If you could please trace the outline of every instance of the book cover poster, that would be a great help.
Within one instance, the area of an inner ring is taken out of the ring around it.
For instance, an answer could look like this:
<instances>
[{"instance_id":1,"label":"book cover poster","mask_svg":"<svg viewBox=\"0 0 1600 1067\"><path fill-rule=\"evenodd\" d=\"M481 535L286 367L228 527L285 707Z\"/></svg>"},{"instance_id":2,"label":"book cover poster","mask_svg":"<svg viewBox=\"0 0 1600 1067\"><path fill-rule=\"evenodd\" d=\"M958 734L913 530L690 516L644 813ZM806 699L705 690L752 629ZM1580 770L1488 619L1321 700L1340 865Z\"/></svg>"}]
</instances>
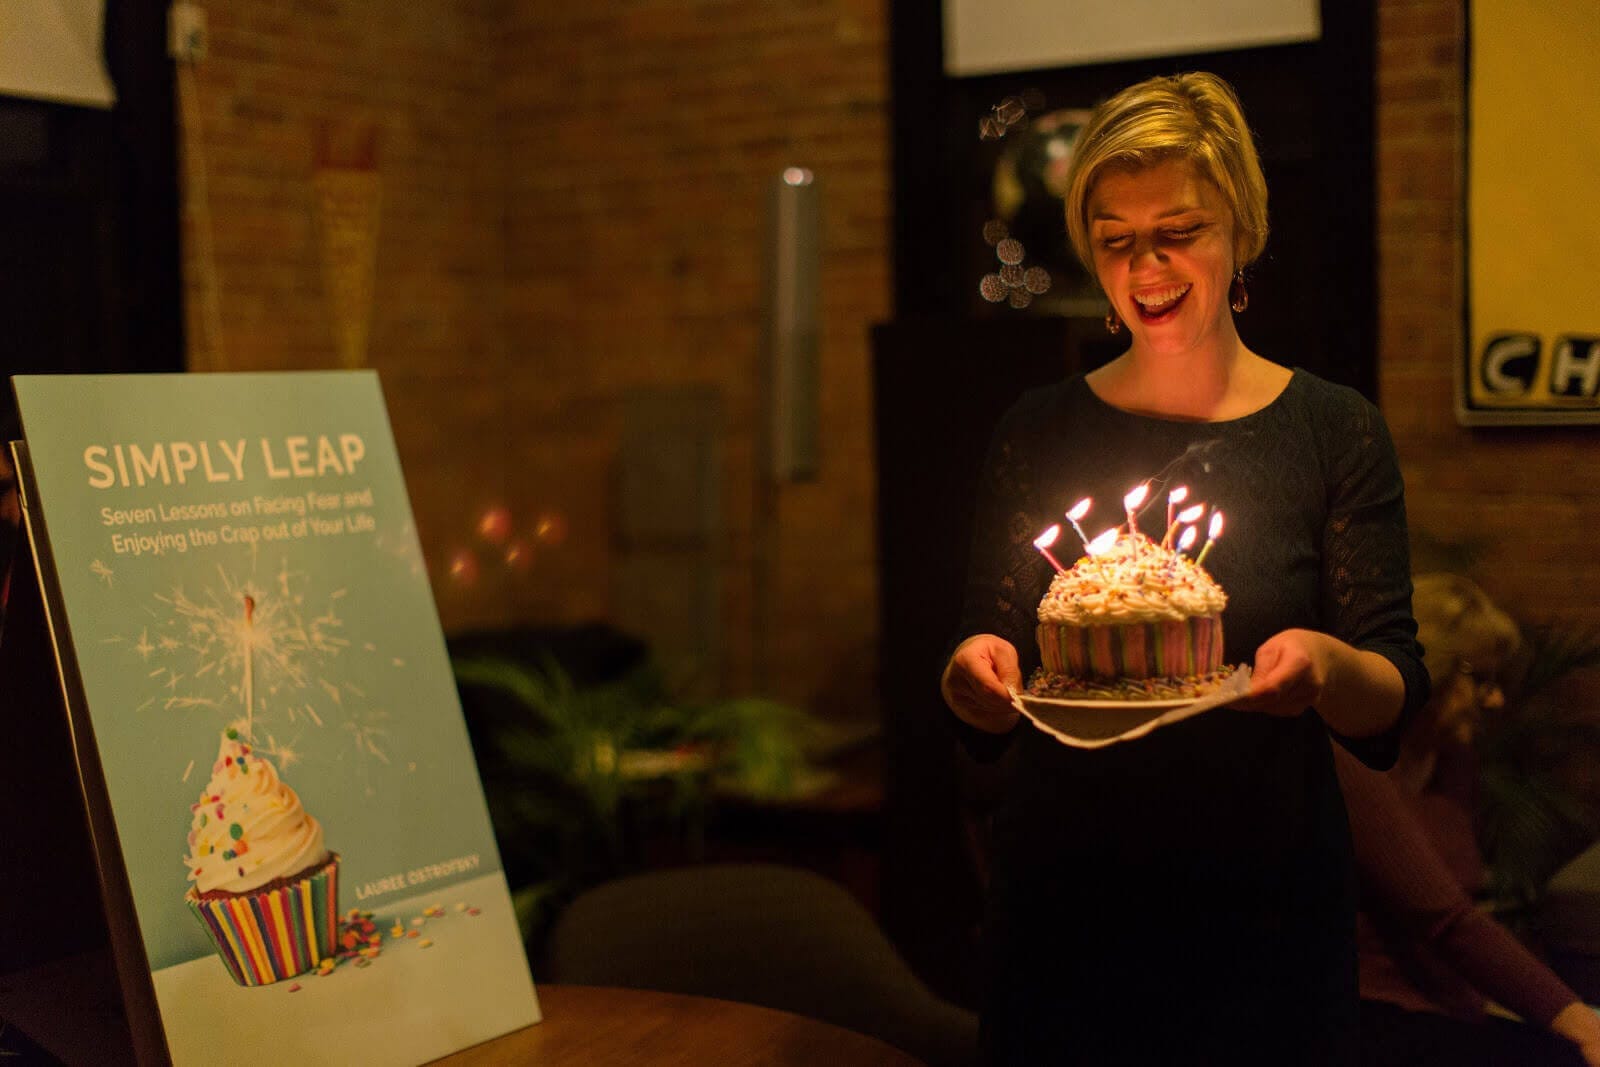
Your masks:
<instances>
[{"instance_id":1,"label":"book cover poster","mask_svg":"<svg viewBox=\"0 0 1600 1067\"><path fill-rule=\"evenodd\" d=\"M268 374L15 377L14 384L59 592L168 1042L176 1063L419 1063L537 1021L538 1007L465 727L377 378L371 371Z\"/></svg>"}]
</instances>

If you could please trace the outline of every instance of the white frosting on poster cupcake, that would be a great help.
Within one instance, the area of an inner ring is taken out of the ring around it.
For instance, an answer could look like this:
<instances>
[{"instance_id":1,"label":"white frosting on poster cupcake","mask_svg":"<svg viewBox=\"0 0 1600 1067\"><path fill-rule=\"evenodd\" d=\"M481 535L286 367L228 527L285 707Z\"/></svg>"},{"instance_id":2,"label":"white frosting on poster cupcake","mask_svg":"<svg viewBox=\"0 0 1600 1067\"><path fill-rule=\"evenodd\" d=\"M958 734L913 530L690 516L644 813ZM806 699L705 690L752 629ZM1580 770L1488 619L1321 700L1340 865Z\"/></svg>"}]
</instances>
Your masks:
<instances>
[{"instance_id":1,"label":"white frosting on poster cupcake","mask_svg":"<svg viewBox=\"0 0 1600 1067\"><path fill-rule=\"evenodd\" d=\"M224 731L213 773L198 801L191 806L192 820L188 837L187 874L197 892L248 893L277 880L293 877L328 860L320 823L306 812L296 792L279 778L276 769L232 728Z\"/></svg>"}]
</instances>

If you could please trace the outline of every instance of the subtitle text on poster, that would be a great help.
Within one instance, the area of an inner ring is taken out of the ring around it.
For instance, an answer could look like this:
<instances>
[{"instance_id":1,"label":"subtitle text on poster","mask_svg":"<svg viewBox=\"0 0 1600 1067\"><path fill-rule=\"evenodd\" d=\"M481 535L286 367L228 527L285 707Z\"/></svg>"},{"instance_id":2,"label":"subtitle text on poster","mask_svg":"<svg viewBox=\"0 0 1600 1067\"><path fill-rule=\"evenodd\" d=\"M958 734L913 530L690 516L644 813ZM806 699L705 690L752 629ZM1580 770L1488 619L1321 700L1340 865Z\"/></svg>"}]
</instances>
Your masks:
<instances>
[{"instance_id":1,"label":"subtitle text on poster","mask_svg":"<svg viewBox=\"0 0 1600 1067\"><path fill-rule=\"evenodd\" d=\"M320 539L376 534L377 522L370 510L375 504L371 487L333 492L310 491L297 494L257 495L201 503L165 504L132 508L100 507L98 521L110 531L110 548L116 556L166 555L222 546L257 546Z\"/></svg>"}]
</instances>

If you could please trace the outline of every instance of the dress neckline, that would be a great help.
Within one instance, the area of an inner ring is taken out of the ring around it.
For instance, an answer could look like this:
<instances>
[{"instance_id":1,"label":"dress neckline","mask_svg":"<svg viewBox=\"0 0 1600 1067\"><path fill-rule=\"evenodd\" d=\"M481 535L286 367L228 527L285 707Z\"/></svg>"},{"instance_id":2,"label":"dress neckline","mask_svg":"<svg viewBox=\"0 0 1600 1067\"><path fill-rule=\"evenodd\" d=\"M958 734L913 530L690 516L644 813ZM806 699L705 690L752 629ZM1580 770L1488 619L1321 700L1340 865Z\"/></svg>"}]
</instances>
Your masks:
<instances>
[{"instance_id":1,"label":"dress neckline","mask_svg":"<svg viewBox=\"0 0 1600 1067\"><path fill-rule=\"evenodd\" d=\"M1079 375L1079 382L1094 404L1104 411L1123 418L1177 426L1218 427L1242 424L1258 418L1281 404L1292 391L1298 389L1305 373L1299 368L1291 367L1289 379L1278 393L1259 408L1232 418L1209 420L1174 418L1132 411L1116 406L1100 396L1089 383L1086 374Z\"/></svg>"}]
</instances>

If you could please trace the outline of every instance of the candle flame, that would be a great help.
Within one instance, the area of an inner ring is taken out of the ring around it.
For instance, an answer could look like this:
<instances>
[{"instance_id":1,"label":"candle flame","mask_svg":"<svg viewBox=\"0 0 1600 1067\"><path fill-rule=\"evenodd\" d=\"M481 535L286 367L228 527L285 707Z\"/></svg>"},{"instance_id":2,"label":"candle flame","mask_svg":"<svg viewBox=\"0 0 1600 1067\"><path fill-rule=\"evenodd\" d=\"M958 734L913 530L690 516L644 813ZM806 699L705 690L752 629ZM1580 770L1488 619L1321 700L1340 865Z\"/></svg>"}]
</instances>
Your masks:
<instances>
[{"instance_id":1,"label":"candle flame","mask_svg":"<svg viewBox=\"0 0 1600 1067\"><path fill-rule=\"evenodd\" d=\"M1054 524L1044 531L1032 542L1036 548L1042 550L1051 547L1059 537L1061 530L1060 524Z\"/></svg>"},{"instance_id":2,"label":"candle flame","mask_svg":"<svg viewBox=\"0 0 1600 1067\"><path fill-rule=\"evenodd\" d=\"M1223 530L1223 513L1219 511L1213 514L1209 527L1208 534L1208 538L1214 540L1220 537Z\"/></svg>"},{"instance_id":3,"label":"candle flame","mask_svg":"<svg viewBox=\"0 0 1600 1067\"><path fill-rule=\"evenodd\" d=\"M1187 498L1189 491L1187 486L1178 486L1169 493L1169 503L1174 504L1181 503Z\"/></svg>"},{"instance_id":4,"label":"candle flame","mask_svg":"<svg viewBox=\"0 0 1600 1067\"><path fill-rule=\"evenodd\" d=\"M1177 550L1180 554L1192 547L1198 535L1198 529L1194 526L1190 526L1185 529L1178 542Z\"/></svg>"},{"instance_id":5,"label":"candle flame","mask_svg":"<svg viewBox=\"0 0 1600 1067\"><path fill-rule=\"evenodd\" d=\"M1113 527L1106 530L1089 542L1086 546L1086 553L1092 557L1108 551L1117 539L1118 527Z\"/></svg>"},{"instance_id":6,"label":"candle flame","mask_svg":"<svg viewBox=\"0 0 1600 1067\"><path fill-rule=\"evenodd\" d=\"M1087 497L1080 500L1066 513L1066 517L1071 521L1076 522L1084 518L1087 514L1092 504L1092 499Z\"/></svg>"},{"instance_id":7,"label":"candle flame","mask_svg":"<svg viewBox=\"0 0 1600 1067\"><path fill-rule=\"evenodd\" d=\"M1191 506L1178 513L1177 517L1177 521L1183 524L1188 524L1196 522L1204 513L1205 506L1202 502Z\"/></svg>"},{"instance_id":8,"label":"candle flame","mask_svg":"<svg viewBox=\"0 0 1600 1067\"><path fill-rule=\"evenodd\" d=\"M247 624L253 623L253 616L255 608L255 601L253 597L248 594L243 597L245 620Z\"/></svg>"},{"instance_id":9,"label":"candle flame","mask_svg":"<svg viewBox=\"0 0 1600 1067\"><path fill-rule=\"evenodd\" d=\"M1139 507L1146 499L1149 489L1149 483L1144 483L1130 491L1123 497L1124 509L1130 512Z\"/></svg>"}]
</instances>

